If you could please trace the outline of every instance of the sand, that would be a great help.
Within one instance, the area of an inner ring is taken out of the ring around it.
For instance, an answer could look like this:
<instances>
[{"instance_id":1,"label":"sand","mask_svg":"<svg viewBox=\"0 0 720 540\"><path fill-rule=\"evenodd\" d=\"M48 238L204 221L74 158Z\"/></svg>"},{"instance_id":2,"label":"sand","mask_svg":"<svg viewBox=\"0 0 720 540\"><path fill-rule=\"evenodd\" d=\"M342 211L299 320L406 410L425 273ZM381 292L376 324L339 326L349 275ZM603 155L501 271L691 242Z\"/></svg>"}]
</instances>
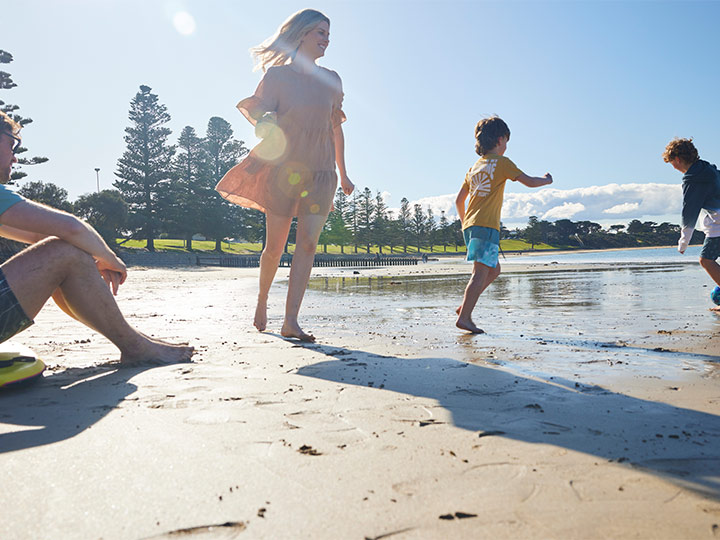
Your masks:
<instances>
[{"instance_id":1,"label":"sand","mask_svg":"<svg viewBox=\"0 0 720 540\"><path fill-rule=\"evenodd\" d=\"M50 366L41 384L0 395L1 538L273 538L706 538L720 535L720 399L718 361L719 318L700 311L680 320L650 306L633 315L598 308L599 315L568 318L552 307L513 308L491 319L489 335L470 337L452 329L444 302L385 290L421 279L467 272L467 266L439 263L411 267L353 270L317 269L303 309L305 327L319 336L318 344L302 345L279 337L287 269L281 269L271 294L269 332L260 334L251 327L258 269L132 269L118 300L138 329L169 340L187 340L199 350L193 364L118 369L113 345L49 305L17 340L33 348ZM378 294L323 291L344 277L389 286ZM496 294L535 273L552 284L554 267L507 267L507 281Z\"/></svg>"}]
</instances>

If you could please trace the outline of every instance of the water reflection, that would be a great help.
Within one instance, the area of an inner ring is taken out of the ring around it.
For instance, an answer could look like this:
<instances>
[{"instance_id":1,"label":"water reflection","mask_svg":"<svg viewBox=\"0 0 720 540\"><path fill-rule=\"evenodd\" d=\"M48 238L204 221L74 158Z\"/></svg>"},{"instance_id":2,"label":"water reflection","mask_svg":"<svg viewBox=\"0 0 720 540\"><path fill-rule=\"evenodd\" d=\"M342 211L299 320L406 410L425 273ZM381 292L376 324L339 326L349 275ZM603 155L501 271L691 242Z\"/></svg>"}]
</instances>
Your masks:
<instances>
[{"instance_id":1,"label":"water reflection","mask_svg":"<svg viewBox=\"0 0 720 540\"><path fill-rule=\"evenodd\" d=\"M610 366L632 364L641 372L649 370L658 373L665 367L680 369L685 358L670 357L660 351L637 351L622 346L661 333L683 332L686 327L702 335L720 331L720 318L708 314L708 278L698 266L670 265L654 268L645 265L613 269L574 270L557 268L550 272L505 273L500 276L479 299L472 318L487 334L479 336L466 336L455 328L455 310L461 302L468 275L382 277L346 276L316 278L310 281L310 289L325 297L320 304L342 306L339 315L333 315L333 326L338 325L349 337L368 336L368 340L386 338L403 347L437 350L467 362L511 363L524 369L572 369L572 374L604 371ZM688 359L693 369L704 369L704 358Z\"/></svg>"},{"instance_id":2,"label":"water reflection","mask_svg":"<svg viewBox=\"0 0 720 540\"><path fill-rule=\"evenodd\" d=\"M637 307L637 302L632 299L648 297L648 287L655 289L656 285L648 282L647 275L656 274L662 276L687 270L681 266L669 266L661 268L626 268L612 271L608 270L566 271L515 273L501 275L484 294L484 298L521 307L546 308L593 308L609 302L626 304L626 308ZM453 304L461 300L468 278L467 273L458 275L389 277L347 276L314 278L310 281L309 288L318 291L343 294L406 297L419 297L444 302L452 297Z\"/></svg>"}]
</instances>

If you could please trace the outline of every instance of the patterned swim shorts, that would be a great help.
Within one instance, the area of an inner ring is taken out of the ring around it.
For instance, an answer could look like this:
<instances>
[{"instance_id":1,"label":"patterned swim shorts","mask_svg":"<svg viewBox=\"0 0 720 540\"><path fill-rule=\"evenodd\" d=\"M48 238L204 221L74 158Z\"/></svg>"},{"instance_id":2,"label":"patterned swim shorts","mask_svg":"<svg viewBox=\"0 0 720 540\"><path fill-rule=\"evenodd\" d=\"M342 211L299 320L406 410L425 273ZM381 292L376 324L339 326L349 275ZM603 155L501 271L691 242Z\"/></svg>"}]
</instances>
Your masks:
<instances>
[{"instance_id":1,"label":"patterned swim shorts","mask_svg":"<svg viewBox=\"0 0 720 540\"><path fill-rule=\"evenodd\" d=\"M499 231L495 229L479 226L472 226L463 230L464 239L467 247L467 261L479 262L489 267L493 268L497 267L499 250Z\"/></svg>"},{"instance_id":2,"label":"patterned swim shorts","mask_svg":"<svg viewBox=\"0 0 720 540\"><path fill-rule=\"evenodd\" d=\"M21 331L26 329L33 324L32 320L28 318L8 284L0 267L0 343L9 339Z\"/></svg>"},{"instance_id":3,"label":"patterned swim shorts","mask_svg":"<svg viewBox=\"0 0 720 540\"><path fill-rule=\"evenodd\" d=\"M713 260L720 258L720 237L706 237L701 250L700 257L708 259Z\"/></svg>"}]
</instances>

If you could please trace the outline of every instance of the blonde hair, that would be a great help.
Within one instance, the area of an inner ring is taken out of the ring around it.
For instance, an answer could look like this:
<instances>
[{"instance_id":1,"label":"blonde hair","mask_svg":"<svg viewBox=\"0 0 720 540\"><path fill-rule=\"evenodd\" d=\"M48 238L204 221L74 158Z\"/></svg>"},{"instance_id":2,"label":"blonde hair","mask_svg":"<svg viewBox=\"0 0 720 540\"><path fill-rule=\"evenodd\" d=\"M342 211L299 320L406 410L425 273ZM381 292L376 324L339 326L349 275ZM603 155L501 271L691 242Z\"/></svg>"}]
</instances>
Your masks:
<instances>
[{"instance_id":1,"label":"blonde hair","mask_svg":"<svg viewBox=\"0 0 720 540\"><path fill-rule=\"evenodd\" d=\"M284 65L294 58L302 38L318 24L322 22L330 23L329 18L319 11L311 9L304 9L290 16L278 29L276 33L261 44L250 49L256 63L254 70L261 69L264 73L268 67Z\"/></svg>"}]
</instances>

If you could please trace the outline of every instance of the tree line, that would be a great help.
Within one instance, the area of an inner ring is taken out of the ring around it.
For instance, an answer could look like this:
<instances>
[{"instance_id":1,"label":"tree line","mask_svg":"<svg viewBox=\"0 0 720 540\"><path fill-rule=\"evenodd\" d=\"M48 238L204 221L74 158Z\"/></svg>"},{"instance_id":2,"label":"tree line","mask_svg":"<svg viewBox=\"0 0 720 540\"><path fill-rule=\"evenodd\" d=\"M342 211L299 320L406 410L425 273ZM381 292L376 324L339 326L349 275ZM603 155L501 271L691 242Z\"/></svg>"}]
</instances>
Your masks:
<instances>
[{"instance_id":1,"label":"tree line","mask_svg":"<svg viewBox=\"0 0 720 540\"><path fill-rule=\"evenodd\" d=\"M171 119L169 112L149 86L142 85L130 103L129 116L130 125L125 129L126 148L118 161L114 189L83 195L71 204L66 190L54 184L37 181L25 183L18 192L28 198L78 215L95 227L111 246L128 239L143 239L148 250L154 251L157 238L176 238L184 240L186 249L193 250L193 237L198 234L215 241L215 249L221 252L223 239L234 238L253 243L265 243L264 213L229 203L213 189L227 171L249 153L244 142L235 139L229 122L219 117L210 118L202 136L191 126L184 126L175 144L170 143L172 132L166 125ZM338 188L331 213L319 238L325 252L331 243L354 252L407 253L409 249L418 251L440 245L445 252L450 246L456 250L464 245L460 220L449 220L443 210L437 217L431 208L426 209L403 198L397 212L389 210L381 193L364 187L347 196ZM534 246L541 242L555 247L572 248L602 248L675 244L680 232L678 224L633 221L626 225L612 225L606 230L595 222L564 219L550 222L531 215L526 228L510 231L501 225L501 239L522 239ZM12 172L11 181L16 182L27 175L22 168L48 161L43 157L26 158L21 155L28 149L20 148L19 168ZM0 108L23 126L33 121L19 114L17 105L0 101ZM9 73L0 70L0 90L10 90L16 86ZM0 64L10 63L13 59L10 53L0 50ZM288 242L293 244L295 228L293 223ZM703 235L697 232L692 241L700 241Z\"/></svg>"}]
</instances>

